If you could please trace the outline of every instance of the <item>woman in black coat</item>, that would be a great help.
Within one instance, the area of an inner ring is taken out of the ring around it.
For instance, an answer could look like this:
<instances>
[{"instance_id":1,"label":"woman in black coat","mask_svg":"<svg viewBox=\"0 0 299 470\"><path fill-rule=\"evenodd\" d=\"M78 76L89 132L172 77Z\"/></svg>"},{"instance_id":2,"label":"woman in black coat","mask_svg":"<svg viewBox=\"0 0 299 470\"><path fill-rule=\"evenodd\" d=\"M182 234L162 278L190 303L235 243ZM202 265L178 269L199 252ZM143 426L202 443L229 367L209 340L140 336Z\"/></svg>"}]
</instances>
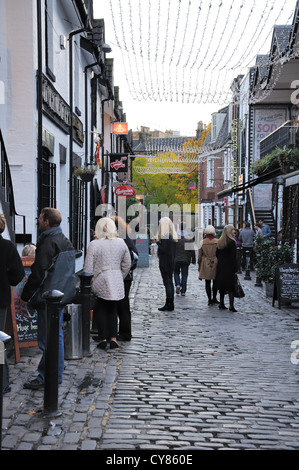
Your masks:
<instances>
[{"instance_id":1,"label":"woman in black coat","mask_svg":"<svg viewBox=\"0 0 299 470\"><path fill-rule=\"evenodd\" d=\"M132 263L130 271L124 280L125 295L124 299L120 300L117 305L117 311L119 320L118 331L118 335L117 339L121 341L130 341L132 337L131 324L131 313L129 295L133 279L133 270L137 267L138 255L138 251L135 244L136 242L130 236L130 230L129 226L121 217L117 216L113 216L112 219L115 223L118 230L118 236L123 238L130 252L131 259Z\"/></svg>"},{"instance_id":2,"label":"woman in black coat","mask_svg":"<svg viewBox=\"0 0 299 470\"><path fill-rule=\"evenodd\" d=\"M173 276L175 265L175 260L176 244L178 241L178 237L171 220L167 216L160 219L157 238L159 267L166 293L166 302L164 306L158 309L161 311L174 311L174 285Z\"/></svg>"},{"instance_id":3,"label":"woman in black coat","mask_svg":"<svg viewBox=\"0 0 299 470\"><path fill-rule=\"evenodd\" d=\"M235 232L233 225L226 225L218 242L217 252L218 264L217 262L216 281L217 290L220 292L220 300L219 309L226 309L224 302L224 297L227 292L229 295L229 311L236 312L234 305L234 287L236 275L238 270L237 263L237 250L236 241L234 240Z\"/></svg>"},{"instance_id":4,"label":"woman in black coat","mask_svg":"<svg viewBox=\"0 0 299 470\"><path fill-rule=\"evenodd\" d=\"M4 239L1 234L0 237L0 264L1 268L0 273L0 332L5 330L7 308L11 305L11 286L15 286L21 282L25 275L24 268L18 252L14 244L9 240ZM9 369L7 359L5 355L5 363L3 369L3 393L6 393L10 391L9 380ZM0 234L4 232L6 225L6 220L3 214L0 214Z\"/></svg>"}]
</instances>

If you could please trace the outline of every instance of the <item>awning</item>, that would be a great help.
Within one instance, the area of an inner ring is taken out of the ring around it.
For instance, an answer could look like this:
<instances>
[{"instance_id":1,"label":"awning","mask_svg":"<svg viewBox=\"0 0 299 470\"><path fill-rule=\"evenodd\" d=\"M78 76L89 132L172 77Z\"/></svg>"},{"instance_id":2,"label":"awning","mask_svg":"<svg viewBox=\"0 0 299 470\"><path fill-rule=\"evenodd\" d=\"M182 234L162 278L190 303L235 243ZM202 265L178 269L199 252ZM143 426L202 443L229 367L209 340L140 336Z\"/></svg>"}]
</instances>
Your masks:
<instances>
[{"instance_id":1,"label":"awning","mask_svg":"<svg viewBox=\"0 0 299 470\"><path fill-rule=\"evenodd\" d=\"M218 199L228 196L232 195L233 193L240 192L244 191L259 184L264 184L283 183L282 179L283 177L280 169L276 169L252 180L248 181L244 183L224 190L218 193L217 194Z\"/></svg>"}]
</instances>

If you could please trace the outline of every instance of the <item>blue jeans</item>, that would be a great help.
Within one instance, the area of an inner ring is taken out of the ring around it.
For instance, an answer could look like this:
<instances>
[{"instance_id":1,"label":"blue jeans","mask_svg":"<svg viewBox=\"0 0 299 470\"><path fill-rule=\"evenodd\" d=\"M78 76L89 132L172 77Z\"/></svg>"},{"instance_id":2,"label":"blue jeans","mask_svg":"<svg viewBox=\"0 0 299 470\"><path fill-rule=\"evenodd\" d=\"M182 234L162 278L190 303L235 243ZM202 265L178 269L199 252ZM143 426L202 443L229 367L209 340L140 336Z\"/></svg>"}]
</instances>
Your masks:
<instances>
[{"instance_id":1,"label":"blue jeans","mask_svg":"<svg viewBox=\"0 0 299 470\"><path fill-rule=\"evenodd\" d=\"M181 293L186 293L187 287L187 281L188 275L189 265L183 263L177 262L175 266L174 274L175 286L180 286L181 288Z\"/></svg>"},{"instance_id":2,"label":"blue jeans","mask_svg":"<svg viewBox=\"0 0 299 470\"><path fill-rule=\"evenodd\" d=\"M45 382L45 351L46 345L47 317L46 306L42 306L37 309L38 338L38 347L43 351L42 357L38 366L38 378L41 382ZM62 326L63 322L64 308L62 308L59 313L59 353L58 374L58 378L59 382L62 382L64 367L64 340Z\"/></svg>"}]
</instances>

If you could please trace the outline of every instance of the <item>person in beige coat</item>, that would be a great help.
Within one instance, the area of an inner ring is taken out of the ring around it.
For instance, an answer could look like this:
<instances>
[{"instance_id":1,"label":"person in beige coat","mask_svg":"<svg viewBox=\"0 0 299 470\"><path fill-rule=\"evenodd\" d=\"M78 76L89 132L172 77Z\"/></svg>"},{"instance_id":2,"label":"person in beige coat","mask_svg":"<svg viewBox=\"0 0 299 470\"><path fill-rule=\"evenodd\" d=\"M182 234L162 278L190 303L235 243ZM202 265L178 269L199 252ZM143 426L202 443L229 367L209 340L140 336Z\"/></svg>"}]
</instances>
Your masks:
<instances>
[{"instance_id":1,"label":"person in beige coat","mask_svg":"<svg viewBox=\"0 0 299 470\"><path fill-rule=\"evenodd\" d=\"M217 256L216 256L218 240L216 236L215 228L211 225L206 227L204 234L204 238L201 243L199 247L198 254L198 264L199 278L200 280L205 279L205 287L208 298L208 305L217 304L219 303L216 297L217 291L214 281L216 277L217 260ZM213 290L211 287L211 283L213 280Z\"/></svg>"},{"instance_id":2,"label":"person in beige coat","mask_svg":"<svg viewBox=\"0 0 299 470\"><path fill-rule=\"evenodd\" d=\"M117 229L113 220L109 218L102 218L97 222L95 230L95 238L89 245L83 269L93 274L92 283L92 291L97 298L96 305L94 309L94 319L98 329L99 335L99 348L106 349L108 340L110 344L110 348L113 349L119 347L116 340L117 332L117 303L121 301L125 296L124 279L129 272L131 265L131 257L128 249L123 239L117 237Z\"/></svg>"}]
</instances>

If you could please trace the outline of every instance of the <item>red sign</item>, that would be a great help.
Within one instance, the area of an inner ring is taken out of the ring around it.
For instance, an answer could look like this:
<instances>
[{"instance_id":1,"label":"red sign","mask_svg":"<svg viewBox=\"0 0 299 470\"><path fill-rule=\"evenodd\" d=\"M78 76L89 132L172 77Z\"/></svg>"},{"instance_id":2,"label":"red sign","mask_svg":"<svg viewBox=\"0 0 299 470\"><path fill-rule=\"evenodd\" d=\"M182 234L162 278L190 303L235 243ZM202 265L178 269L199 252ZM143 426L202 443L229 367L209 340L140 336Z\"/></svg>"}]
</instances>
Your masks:
<instances>
[{"instance_id":1,"label":"red sign","mask_svg":"<svg viewBox=\"0 0 299 470\"><path fill-rule=\"evenodd\" d=\"M129 198L134 196L135 194L135 189L132 187L128 185L120 185L122 186L118 186L115 190L115 194L120 197L122 197Z\"/></svg>"},{"instance_id":2,"label":"red sign","mask_svg":"<svg viewBox=\"0 0 299 470\"><path fill-rule=\"evenodd\" d=\"M115 134L128 134L128 123L120 122L114 122L112 125L112 133Z\"/></svg>"}]
</instances>

